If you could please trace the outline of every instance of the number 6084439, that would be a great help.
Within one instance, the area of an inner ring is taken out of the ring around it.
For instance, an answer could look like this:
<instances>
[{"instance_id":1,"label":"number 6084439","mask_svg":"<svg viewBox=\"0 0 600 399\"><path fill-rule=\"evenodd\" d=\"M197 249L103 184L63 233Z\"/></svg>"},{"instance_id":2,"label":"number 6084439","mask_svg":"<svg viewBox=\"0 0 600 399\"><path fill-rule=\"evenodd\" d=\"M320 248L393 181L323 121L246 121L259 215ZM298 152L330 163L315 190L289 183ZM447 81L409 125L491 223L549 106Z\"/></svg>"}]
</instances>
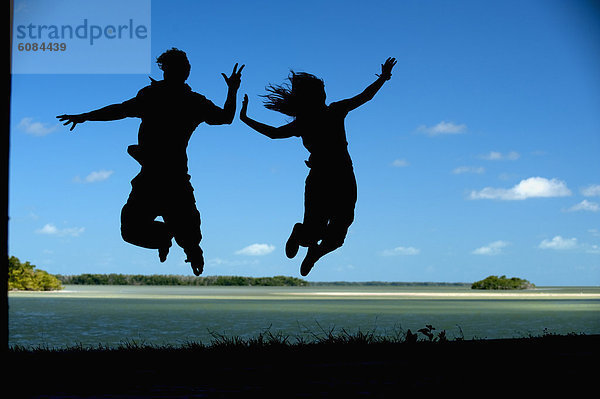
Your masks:
<instances>
[{"instance_id":1,"label":"number 6084439","mask_svg":"<svg viewBox=\"0 0 600 399\"><path fill-rule=\"evenodd\" d=\"M35 42L30 43L26 42L24 43L18 43L17 47L18 51L66 51L66 43L50 42L46 43L46 42L39 43Z\"/></svg>"}]
</instances>

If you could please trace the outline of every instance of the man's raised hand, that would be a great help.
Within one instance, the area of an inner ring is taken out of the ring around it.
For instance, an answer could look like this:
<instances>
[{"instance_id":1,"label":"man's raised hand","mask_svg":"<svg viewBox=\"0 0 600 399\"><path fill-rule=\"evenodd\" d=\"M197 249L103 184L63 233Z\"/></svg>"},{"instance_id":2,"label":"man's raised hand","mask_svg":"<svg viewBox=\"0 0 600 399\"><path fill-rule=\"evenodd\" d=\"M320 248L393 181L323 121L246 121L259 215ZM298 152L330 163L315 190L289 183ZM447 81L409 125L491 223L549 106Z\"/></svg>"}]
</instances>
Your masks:
<instances>
[{"instance_id":1,"label":"man's raised hand","mask_svg":"<svg viewBox=\"0 0 600 399\"><path fill-rule=\"evenodd\" d=\"M239 70L237 70L238 64L239 63L236 63L230 76L229 77L224 73L222 73L223 78L225 79L226 83L230 89L232 89L236 90L239 88L241 81L241 73L245 65L242 65Z\"/></svg>"},{"instance_id":2,"label":"man's raised hand","mask_svg":"<svg viewBox=\"0 0 600 399\"><path fill-rule=\"evenodd\" d=\"M72 115L63 114L55 117L58 118L60 122L67 121L62 125L67 125L72 122L72 126L70 127L70 131L72 131L78 123L82 123L86 120L83 116L82 114Z\"/></svg>"}]
</instances>

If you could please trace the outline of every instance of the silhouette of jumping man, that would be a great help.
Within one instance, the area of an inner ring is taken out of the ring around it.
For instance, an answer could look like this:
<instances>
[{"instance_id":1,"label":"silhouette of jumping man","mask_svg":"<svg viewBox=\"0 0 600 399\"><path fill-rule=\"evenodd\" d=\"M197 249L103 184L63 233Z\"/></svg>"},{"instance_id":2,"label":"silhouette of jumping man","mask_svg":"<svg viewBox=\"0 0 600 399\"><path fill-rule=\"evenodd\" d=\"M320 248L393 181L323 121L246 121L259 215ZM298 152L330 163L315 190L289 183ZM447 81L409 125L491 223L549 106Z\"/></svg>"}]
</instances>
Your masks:
<instances>
[{"instance_id":1,"label":"silhouette of jumping man","mask_svg":"<svg viewBox=\"0 0 600 399\"><path fill-rule=\"evenodd\" d=\"M72 122L71 131L78 124L87 121L109 121L132 117L141 118L138 136L138 144L129 146L127 152L142 166L139 174L131 181L132 189L128 199L121 212L121 235L125 241L141 247L158 250L160 262L166 260L173 238L184 251L195 275L202 274L204 263L203 252L201 248L200 214L197 210L187 164L187 146L193 131L202 122L212 125L231 124L235 116L237 91L240 85L243 65L238 69L236 63L230 76L222 75L228 87L227 97L222 109L200 94L193 91L185 82L189 75L191 67L185 52L173 47L159 56L156 61L163 74L163 80L157 81L151 78L151 84L141 89L135 97L119 104L114 104L87 113L56 116L67 125ZM164 221L155 220L160 215Z\"/></svg>"},{"instance_id":2,"label":"silhouette of jumping man","mask_svg":"<svg viewBox=\"0 0 600 399\"><path fill-rule=\"evenodd\" d=\"M273 127L256 121L247 116L248 96L244 96L239 118L250 127L272 139L301 137L304 146L310 153L309 160L305 161L310 170L305 183L303 223L295 223L285 248L286 256L292 258L296 256L300 246L309 247L300 269L301 275L306 276L321 257L343 245L349 227L354 219L354 211L357 198L357 187L351 158L348 152L344 120L348 113L372 99L385 82L391 78L391 72L397 61L393 58L389 58L381 66L381 72L376 80L361 93L354 97L325 105L326 95L323 81L312 74L292 72L288 79L291 84L277 85L268 85L264 103L265 107L293 117L294 121L279 127Z\"/></svg>"}]
</instances>

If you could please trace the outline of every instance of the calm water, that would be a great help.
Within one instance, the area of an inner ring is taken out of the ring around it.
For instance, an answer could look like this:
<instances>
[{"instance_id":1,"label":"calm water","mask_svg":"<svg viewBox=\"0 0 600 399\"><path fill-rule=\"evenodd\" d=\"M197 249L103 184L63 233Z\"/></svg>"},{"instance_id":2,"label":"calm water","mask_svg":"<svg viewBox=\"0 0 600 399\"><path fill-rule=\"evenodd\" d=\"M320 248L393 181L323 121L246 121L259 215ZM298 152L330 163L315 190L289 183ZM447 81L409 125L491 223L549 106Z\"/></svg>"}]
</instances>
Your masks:
<instances>
[{"instance_id":1,"label":"calm water","mask_svg":"<svg viewBox=\"0 0 600 399\"><path fill-rule=\"evenodd\" d=\"M565 334L569 333L600 334L600 287L543 288L525 292L475 292L467 288L383 287L194 287L66 286L64 291L40 293L23 292L9 293L9 345L67 347L81 344L85 346L114 346L133 341L145 344L183 344L187 342L212 342L211 332L231 336L251 337L267 330L305 338L343 329L349 332L372 331L384 335L410 329L414 332L428 324L447 332L449 337L482 338L510 338L543 334L545 329L551 333Z\"/></svg>"}]
</instances>

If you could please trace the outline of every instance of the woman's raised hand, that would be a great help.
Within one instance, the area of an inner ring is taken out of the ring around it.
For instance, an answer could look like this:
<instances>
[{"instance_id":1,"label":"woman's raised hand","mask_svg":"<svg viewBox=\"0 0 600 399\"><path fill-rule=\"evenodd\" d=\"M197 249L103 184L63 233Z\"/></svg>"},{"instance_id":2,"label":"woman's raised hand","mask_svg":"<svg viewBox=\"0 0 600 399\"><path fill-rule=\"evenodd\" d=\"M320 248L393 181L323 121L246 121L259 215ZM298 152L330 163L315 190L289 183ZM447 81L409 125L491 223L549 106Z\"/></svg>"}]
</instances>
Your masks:
<instances>
[{"instance_id":1,"label":"woman's raised hand","mask_svg":"<svg viewBox=\"0 0 600 399\"><path fill-rule=\"evenodd\" d=\"M244 94L244 97L242 101L242 106L240 112L240 117L241 119L246 117L247 116L248 98L247 94Z\"/></svg>"},{"instance_id":2,"label":"woman's raised hand","mask_svg":"<svg viewBox=\"0 0 600 399\"><path fill-rule=\"evenodd\" d=\"M381 65L381 69L382 71L380 75L378 74L377 76L382 78L386 80L386 81L390 79L392 75L392 72L391 74L393 68L396 64L396 59L392 57L389 57L385 62L385 63Z\"/></svg>"}]
</instances>

